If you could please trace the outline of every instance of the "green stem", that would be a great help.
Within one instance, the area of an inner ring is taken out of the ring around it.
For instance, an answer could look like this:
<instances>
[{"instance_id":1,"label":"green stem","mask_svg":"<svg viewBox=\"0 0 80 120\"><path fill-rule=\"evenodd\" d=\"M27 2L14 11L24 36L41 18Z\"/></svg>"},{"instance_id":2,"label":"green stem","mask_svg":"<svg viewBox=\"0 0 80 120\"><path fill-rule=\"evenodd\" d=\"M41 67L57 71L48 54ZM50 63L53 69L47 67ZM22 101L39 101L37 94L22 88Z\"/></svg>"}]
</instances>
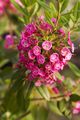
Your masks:
<instances>
[{"instance_id":1,"label":"green stem","mask_svg":"<svg viewBox=\"0 0 80 120\"><path fill-rule=\"evenodd\" d=\"M31 102L36 101L34 102L38 101L42 101L46 99L43 98L31 98L27 100L30 100ZM59 95L61 96L56 96L50 97L50 100L62 98L67 97L67 95Z\"/></svg>"},{"instance_id":2,"label":"green stem","mask_svg":"<svg viewBox=\"0 0 80 120\"><path fill-rule=\"evenodd\" d=\"M58 26L58 24L60 17L60 11L61 7L60 9L60 4L59 0L57 0L58 2L58 11L57 22L56 26Z\"/></svg>"}]
</instances>

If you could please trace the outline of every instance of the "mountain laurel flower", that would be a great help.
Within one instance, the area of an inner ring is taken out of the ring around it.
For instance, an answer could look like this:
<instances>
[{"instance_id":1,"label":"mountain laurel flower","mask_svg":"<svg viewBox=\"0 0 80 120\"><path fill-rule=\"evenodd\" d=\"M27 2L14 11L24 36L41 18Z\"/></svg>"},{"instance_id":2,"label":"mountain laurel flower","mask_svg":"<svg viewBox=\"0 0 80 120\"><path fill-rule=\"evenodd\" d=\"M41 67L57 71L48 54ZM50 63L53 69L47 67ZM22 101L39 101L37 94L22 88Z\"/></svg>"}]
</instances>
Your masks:
<instances>
[{"instance_id":1,"label":"mountain laurel flower","mask_svg":"<svg viewBox=\"0 0 80 120\"><path fill-rule=\"evenodd\" d=\"M47 30L48 31L52 31L52 26L51 25L44 21L43 20L40 26L41 29L45 31Z\"/></svg>"},{"instance_id":2,"label":"mountain laurel flower","mask_svg":"<svg viewBox=\"0 0 80 120\"><path fill-rule=\"evenodd\" d=\"M29 24L25 27L26 29L27 34L28 32L28 35L30 35L36 32L36 28L35 24L31 23L33 24Z\"/></svg>"},{"instance_id":3,"label":"mountain laurel flower","mask_svg":"<svg viewBox=\"0 0 80 120\"><path fill-rule=\"evenodd\" d=\"M34 66L32 70L32 74L35 76L38 76L39 74L39 68L36 66Z\"/></svg>"},{"instance_id":4,"label":"mountain laurel flower","mask_svg":"<svg viewBox=\"0 0 80 120\"><path fill-rule=\"evenodd\" d=\"M52 42L48 41L44 41L42 44L42 47L43 49L48 51L49 50L52 48Z\"/></svg>"},{"instance_id":5,"label":"mountain laurel flower","mask_svg":"<svg viewBox=\"0 0 80 120\"><path fill-rule=\"evenodd\" d=\"M65 48L62 48L61 53L61 55L65 57L65 60L70 60L72 56L72 54L68 48L67 47L63 47Z\"/></svg>"},{"instance_id":6,"label":"mountain laurel flower","mask_svg":"<svg viewBox=\"0 0 80 120\"><path fill-rule=\"evenodd\" d=\"M35 54L34 56L33 50L29 50L28 53L28 55L29 59L34 60L35 58Z\"/></svg>"},{"instance_id":7,"label":"mountain laurel flower","mask_svg":"<svg viewBox=\"0 0 80 120\"><path fill-rule=\"evenodd\" d=\"M71 58L72 57L72 53L71 48L72 50L72 45L69 39L66 43L65 35L67 35L62 28L58 29L57 27L56 32L52 25L45 21L44 17L41 17L36 21L29 24L25 26L24 30L21 32L21 36L20 41L18 45L19 54L19 58L18 62L19 66L24 67L26 71L28 70L29 72L27 76L27 80L28 79L34 82L35 86L47 85L56 86L57 84L61 84L63 80L59 79L55 75L56 72L59 72L64 69L64 68L67 63ZM55 26L56 23L56 18L52 18L51 20ZM57 95L58 91L58 90L55 86L54 90ZM61 36L61 42L59 38L60 38L60 34ZM57 44L57 41L59 41L59 44ZM70 36L67 37L70 38ZM57 38L56 40L54 39Z\"/></svg>"},{"instance_id":8,"label":"mountain laurel flower","mask_svg":"<svg viewBox=\"0 0 80 120\"><path fill-rule=\"evenodd\" d=\"M35 56L36 56L40 55L41 51L41 48L38 46L34 46L33 48L33 52Z\"/></svg>"},{"instance_id":9,"label":"mountain laurel flower","mask_svg":"<svg viewBox=\"0 0 80 120\"><path fill-rule=\"evenodd\" d=\"M59 54L58 53L54 53L50 55L50 62L54 63L58 61L59 61Z\"/></svg>"},{"instance_id":10,"label":"mountain laurel flower","mask_svg":"<svg viewBox=\"0 0 80 120\"><path fill-rule=\"evenodd\" d=\"M37 60L38 64L44 64L45 60L45 57L41 54L37 56Z\"/></svg>"},{"instance_id":11,"label":"mountain laurel flower","mask_svg":"<svg viewBox=\"0 0 80 120\"><path fill-rule=\"evenodd\" d=\"M54 69L56 70L60 70L61 69L61 65L60 62L56 62L54 65Z\"/></svg>"}]
</instances>

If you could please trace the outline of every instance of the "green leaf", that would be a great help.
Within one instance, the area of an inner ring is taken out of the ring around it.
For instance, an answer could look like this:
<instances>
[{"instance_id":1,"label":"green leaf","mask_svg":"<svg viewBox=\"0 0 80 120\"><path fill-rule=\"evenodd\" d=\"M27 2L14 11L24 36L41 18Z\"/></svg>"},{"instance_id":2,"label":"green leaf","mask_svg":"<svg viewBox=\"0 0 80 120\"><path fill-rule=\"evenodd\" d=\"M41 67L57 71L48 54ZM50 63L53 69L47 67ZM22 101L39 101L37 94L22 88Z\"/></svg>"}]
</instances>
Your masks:
<instances>
[{"instance_id":1,"label":"green leaf","mask_svg":"<svg viewBox=\"0 0 80 120\"><path fill-rule=\"evenodd\" d=\"M29 99L28 99L30 95L34 84L33 83L26 80L26 82L24 79L25 75L23 71L23 75L21 71L16 71L13 76L15 76L11 79L13 79L11 82L11 83L8 90L5 95L3 102L3 107L5 111L9 111L13 113L17 113L16 114L23 111L26 111L29 105L30 101Z\"/></svg>"},{"instance_id":2,"label":"green leaf","mask_svg":"<svg viewBox=\"0 0 80 120\"><path fill-rule=\"evenodd\" d=\"M36 87L36 88L43 98L45 98L48 102L50 99L50 95L48 90L46 86L39 86L41 87Z\"/></svg>"},{"instance_id":3,"label":"green leaf","mask_svg":"<svg viewBox=\"0 0 80 120\"><path fill-rule=\"evenodd\" d=\"M22 3L27 7L28 7L32 5L37 1L35 0L21 0Z\"/></svg>"},{"instance_id":4,"label":"green leaf","mask_svg":"<svg viewBox=\"0 0 80 120\"><path fill-rule=\"evenodd\" d=\"M51 17L57 17L58 12L57 11L55 7L54 3L50 2L50 7L52 10L52 12L48 14L51 14Z\"/></svg>"},{"instance_id":5,"label":"green leaf","mask_svg":"<svg viewBox=\"0 0 80 120\"><path fill-rule=\"evenodd\" d=\"M40 0L38 0L38 2L44 9L45 10L49 11L47 12L52 12L52 11L48 5L44 2Z\"/></svg>"},{"instance_id":6,"label":"green leaf","mask_svg":"<svg viewBox=\"0 0 80 120\"><path fill-rule=\"evenodd\" d=\"M69 21L69 27L72 28L74 24L71 18Z\"/></svg>"},{"instance_id":7,"label":"green leaf","mask_svg":"<svg viewBox=\"0 0 80 120\"><path fill-rule=\"evenodd\" d=\"M62 12L65 10L68 5L69 1L70 0L62 0L61 11Z\"/></svg>"},{"instance_id":8,"label":"green leaf","mask_svg":"<svg viewBox=\"0 0 80 120\"><path fill-rule=\"evenodd\" d=\"M62 114L59 109L58 110L57 103L55 102L48 102L48 106L52 112L53 112L61 116L62 116Z\"/></svg>"},{"instance_id":9,"label":"green leaf","mask_svg":"<svg viewBox=\"0 0 80 120\"><path fill-rule=\"evenodd\" d=\"M24 8L22 7L17 3L16 2L15 0L11 0L11 1L16 8L22 13L25 15L29 14L28 13L26 8L25 10L25 6Z\"/></svg>"},{"instance_id":10,"label":"green leaf","mask_svg":"<svg viewBox=\"0 0 80 120\"><path fill-rule=\"evenodd\" d=\"M36 2L33 6L30 12L31 13L31 17L33 17L37 12L39 8L39 4Z\"/></svg>"},{"instance_id":11,"label":"green leaf","mask_svg":"<svg viewBox=\"0 0 80 120\"><path fill-rule=\"evenodd\" d=\"M73 73L78 77L80 77L80 69L75 65L71 62L68 62L68 64Z\"/></svg>"},{"instance_id":12,"label":"green leaf","mask_svg":"<svg viewBox=\"0 0 80 120\"><path fill-rule=\"evenodd\" d=\"M0 62L0 68L9 62L9 59L2 59Z\"/></svg>"},{"instance_id":13,"label":"green leaf","mask_svg":"<svg viewBox=\"0 0 80 120\"><path fill-rule=\"evenodd\" d=\"M32 115L34 119L35 120L47 120L48 114L48 110L43 106L38 106L37 108L37 105L34 105L32 109Z\"/></svg>"},{"instance_id":14,"label":"green leaf","mask_svg":"<svg viewBox=\"0 0 80 120\"><path fill-rule=\"evenodd\" d=\"M80 19L80 2L78 1L77 1L75 6L74 6L72 10L73 14L73 15L76 19L77 21L79 17Z\"/></svg>"},{"instance_id":15,"label":"green leaf","mask_svg":"<svg viewBox=\"0 0 80 120\"><path fill-rule=\"evenodd\" d=\"M70 97L70 101L71 101L75 102L80 101L80 96L76 94L72 94Z\"/></svg>"},{"instance_id":16,"label":"green leaf","mask_svg":"<svg viewBox=\"0 0 80 120\"><path fill-rule=\"evenodd\" d=\"M59 101L59 108L61 112L64 112L66 109L66 102L64 100L60 100L62 101Z\"/></svg>"},{"instance_id":17,"label":"green leaf","mask_svg":"<svg viewBox=\"0 0 80 120\"><path fill-rule=\"evenodd\" d=\"M59 80L62 80L63 78L63 76L58 72L56 72L55 75Z\"/></svg>"}]
</instances>

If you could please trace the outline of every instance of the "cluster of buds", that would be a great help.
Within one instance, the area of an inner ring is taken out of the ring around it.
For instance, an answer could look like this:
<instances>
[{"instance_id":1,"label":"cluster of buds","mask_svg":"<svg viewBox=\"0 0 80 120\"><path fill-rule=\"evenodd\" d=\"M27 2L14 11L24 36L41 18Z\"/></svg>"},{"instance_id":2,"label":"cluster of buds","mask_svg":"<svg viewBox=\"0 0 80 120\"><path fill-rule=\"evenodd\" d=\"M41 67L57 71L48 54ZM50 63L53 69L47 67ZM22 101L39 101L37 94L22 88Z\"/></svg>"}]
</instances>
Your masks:
<instances>
[{"instance_id":1,"label":"cluster of buds","mask_svg":"<svg viewBox=\"0 0 80 120\"><path fill-rule=\"evenodd\" d=\"M25 69L29 71L27 76L28 80L33 80L36 86L47 85L52 85L55 83L62 83L60 82L64 79L60 80L58 79L55 74L56 72L60 72L68 62L71 58L72 56L72 52L74 52L74 45L71 41L70 36L70 32L67 33L67 38L65 32L62 28L58 28L57 25L57 20L54 18L51 19L51 23L53 24L49 24L49 23L45 21L43 17L42 17L37 20L37 21L30 24L26 25L21 35L21 37L20 42L18 46L19 54L19 58L18 65L20 65L20 67L24 67Z\"/></svg>"},{"instance_id":2,"label":"cluster of buds","mask_svg":"<svg viewBox=\"0 0 80 120\"><path fill-rule=\"evenodd\" d=\"M10 11L14 11L15 13L16 10L14 6L13 5L10 0L0 0L0 15L3 15L8 8ZM18 4L22 6L22 5L20 1L21 0L15 0Z\"/></svg>"},{"instance_id":3,"label":"cluster of buds","mask_svg":"<svg viewBox=\"0 0 80 120\"><path fill-rule=\"evenodd\" d=\"M7 49L13 49L14 48L16 44L15 43L16 37L17 36L13 35L7 34L9 35L6 35L4 43L4 48Z\"/></svg>"}]
</instances>

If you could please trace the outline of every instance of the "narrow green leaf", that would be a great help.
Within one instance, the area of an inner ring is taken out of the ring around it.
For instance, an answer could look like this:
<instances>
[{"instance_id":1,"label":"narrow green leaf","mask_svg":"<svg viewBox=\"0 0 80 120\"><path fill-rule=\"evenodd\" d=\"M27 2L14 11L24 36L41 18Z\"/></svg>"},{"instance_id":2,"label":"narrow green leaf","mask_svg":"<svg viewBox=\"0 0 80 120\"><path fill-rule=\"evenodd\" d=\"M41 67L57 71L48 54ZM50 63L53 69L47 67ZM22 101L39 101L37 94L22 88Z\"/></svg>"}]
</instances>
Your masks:
<instances>
[{"instance_id":1,"label":"narrow green leaf","mask_svg":"<svg viewBox=\"0 0 80 120\"><path fill-rule=\"evenodd\" d=\"M39 86L41 87L36 87L36 88L43 98L45 98L48 102L50 99L50 95L48 90L46 86Z\"/></svg>"},{"instance_id":2,"label":"narrow green leaf","mask_svg":"<svg viewBox=\"0 0 80 120\"><path fill-rule=\"evenodd\" d=\"M26 9L22 7L17 3L16 4L15 0L11 0L11 1L16 8L22 13L25 15L29 14L28 13Z\"/></svg>"},{"instance_id":3,"label":"narrow green leaf","mask_svg":"<svg viewBox=\"0 0 80 120\"><path fill-rule=\"evenodd\" d=\"M45 10L46 10L50 12L52 12L52 10L50 8L45 2L38 0L38 2L44 9Z\"/></svg>"},{"instance_id":4,"label":"narrow green leaf","mask_svg":"<svg viewBox=\"0 0 80 120\"><path fill-rule=\"evenodd\" d=\"M63 78L63 76L58 72L56 72L55 75L59 80L62 80Z\"/></svg>"},{"instance_id":5,"label":"narrow green leaf","mask_svg":"<svg viewBox=\"0 0 80 120\"><path fill-rule=\"evenodd\" d=\"M80 96L76 94L72 94L70 97L70 101L77 102L75 101L80 101Z\"/></svg>"},{"instance_id":6,"label":"narrow green leaf","mask_svg":"<svg viewBox=\"0 0 80 120\"><path fill-rule=\"evenodd\" d=\"M66 8L68 6L69 0L62 0L61 12L63 12Z\"/></svg>"},{"instance_id":7,"label":"narrow green leaf","mask_svg":"<svg viewBox=\"0 0 80 120\"><path fill-rule=\"evenodd\" d=\"M64 112L66 109L66 103L63 99L62 101L59 101L59 108L61 112Z\"/></svg>"},{"instance_id":8,"label":"narrow green leaf","mask_svg":"<svg viewBox=\"0 0 80 120\"><path fill-rule=\"evenodd\" d=\"M76 11L78 10L78 1L72 10L73 11L73 15L77 20L77 15Z\"/></svg>"},{"instance_id":9,"label":"narrow green leaf","mask_svg":"<svg viewBox=\"0 0 80 120\"><path fill-rule=\"evenodd\" d=\"M51 111L61 116L62 116L62 114L58 108L57 105L57 103L52 102L48 102L48 105Z\"/></svg>"},{"instance_id":10,"label":"narrow green leaf","mask_svg":"<svg viewBox=\"0 0 80 120\"><path fill-rule=\"evenodd\" d=\"M39 8L39 4L36 2L33 6L31 10L31 17L33 17L37 12Z\"/></svg>"},{"instance_id":11,"label":"narrow green leaf","mask_svg":"<svg viewBox=\"0 0 80 120\"><path fill-rule=\"evenodd\" d=\"M80 69L75 65L71 62L68 62L68 64L73 73L78 77L80 77Z\"/></svg>"},{"instance_id":12,"label":"narrow green leaf","mask_svg":"<svg viewBox=\"0 0 80 120\"><path fill-rule=\"evenodd\" d=\"M37 107L37 105L34 105L32 109L32 115L34 119L35 120L47 120L48 115L48 111L45 107L40 105L40 106Z\"/></svg>"},{"instance_id":13,"label":"narrow green leaf","mask_svg":"<svg viewBox=\"0 0 80 120\"><path fill-rule=\"evenodd\" d=\"M76 21L80 18L80 2L78 0L72 9L71 12L72 12L74 17L75 17Z\"/></svg>"},{"instance_id":14,"label":"narrow green leaf","mask_svg":"<svg viewBox=\"0 0 80 120\"><path fill-rule=\"evenodd\" d=\"M55 7L54 3L50 2L50 7L52 10L52 12L48 14L52 14L53 16L51 17L57 17L58 12L57 11Z\"/></svg>"}]
</instances>

